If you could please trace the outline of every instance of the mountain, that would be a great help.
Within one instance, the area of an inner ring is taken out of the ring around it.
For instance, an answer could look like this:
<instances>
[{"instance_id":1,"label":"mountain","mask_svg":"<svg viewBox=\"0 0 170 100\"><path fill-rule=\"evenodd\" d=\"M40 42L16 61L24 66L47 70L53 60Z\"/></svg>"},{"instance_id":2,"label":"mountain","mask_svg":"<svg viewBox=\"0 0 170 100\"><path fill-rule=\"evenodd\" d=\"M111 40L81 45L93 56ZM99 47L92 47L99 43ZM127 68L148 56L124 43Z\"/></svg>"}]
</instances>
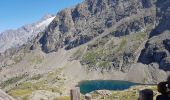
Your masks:
<instances>
[{"instance_id":1,"label":"mountain","mask_svg":"<svg viewBox=\"0 0 170 100\"><path fill-rule=\"evenodd\" d=\"M87 46L85 53L82 58L79 59L82 65L87 65L90 70L97 69L102 71L115 70L124 72L128 72L130 68L131 64L136 63L142 48L144 48L145 43L149 37L149 33L153 30L157 23L157 9L156 4L155 6L156 1L150 0L148 1L144 0L138 1L140 0L126 0L128 1L122 0L87 0L81 4L77 5L75 9L68 9L61 11L47 29L39 40L37 40L41 46L42 50L46 53L50 53L51 52L56 51L61 48L65 48L65 50L69 50L91 41Z\"/></svg>"},{"instance_id":2,"label":"mountain","mask_svg":"<svg viewBox=\"0 0 170 100\"><path fill-rule=\"evenodd\" d=\"M170 47L169 42L170 36L169 32L170 26L169 28L170 24L169 20L170 18L170 5L169 7L170 1L161 1L161 0L157 2L157 9L159 9L157 13L158 23L156 27L151 31L149 40L148 41L145 46L145 48L142 52L139 61L145 64L149 64L155 62L159 64L160 69L167 70L165 71L170 71L170 67L169 66L170 62L169 57Z\"/></svg>"},{"instance_id":3,"label":"mountain","mask_svg":"<svg viewBox=\"0 0 170 100\"><path fill-rule=\"evenodd\" d=\"M38 35L28 43L17 48L11 48L0 55L1 68L0 79L1 87L14 97L18 98L22 98L22 96L15 95L21 90L30 91L27 95L29 94L28 98L36 98L36 94L39 95L48 92L49 97L53 97L57 95L63 96L67 96L71 88L75 86L80 82L84 80L123 80L141 83L154 84L165 80L170 73L169 64L170 66L170 36L169 34L170 24L169 20L170 16L170 0L86 0L73 8L65 9L58 13L54 19L43 32L38 33ZM53 93L49 93L50 90Z\"/></svg>"},{"instance_id":4,"label":"mountain","mask_svg":"<svg viewBox=\"0 0 170 100\"><path fill-rule=\"evenodd\" d=\"M28 42L29 41L30 41L35 37L36 37L38 33L43 31L51 22L55 17L51 15L47 15L45 16L39 21L35 23L22 26L22 27L15 30L8 30L1 33L0 34L0 52L4 52L6 50L10 48L18 47Z\"/></svg>"}]
</instances>

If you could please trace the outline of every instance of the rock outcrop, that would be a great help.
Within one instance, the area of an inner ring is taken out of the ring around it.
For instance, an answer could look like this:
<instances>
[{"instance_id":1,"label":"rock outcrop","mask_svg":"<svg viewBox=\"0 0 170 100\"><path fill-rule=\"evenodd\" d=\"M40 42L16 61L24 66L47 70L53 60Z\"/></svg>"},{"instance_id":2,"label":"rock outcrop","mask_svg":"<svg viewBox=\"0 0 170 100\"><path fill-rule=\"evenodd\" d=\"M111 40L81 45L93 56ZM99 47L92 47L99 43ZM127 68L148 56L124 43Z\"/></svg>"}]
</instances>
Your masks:
<instances>
[{"instance_id":1,"label":"rock outcrop","mask_svg":"<svg viewBox=\"0 0 170 100\"><path fill-rule=\"evenodd\" d=\"M136 59L137 53L140 53L141 47L149 35L150 32L155 26L157 15L155 1L151 0L150 1L142 0L143 1L135 0L117 0L119 1L113 0L85 0L84 2L71 9L66 9L57 14L56 18L53 21L49 26L47 30L37 40L42 49L45 53L56 52L61 48L65 48L65 50L69 50L73 48L77 47L90 41L95 41L94 39L106 37L116 37L120 38L121 43L114 46L118 49L110 54L109 53L108 59L109 61L102 60L98 61L100 66L102 64L109 66L109 69L115 69L127 72L133 62L134 63L134 59ZM88 63L88 59L84 60L85 59L80 59L82 64L92 66ZM110 38L106 38L101 41L105 44L107 44L106 40ZM101 59L104 55L97 57L93 59ZM97 63L93 62L93 66L97 66ZM124 41L123 37L129 36ZM93 46L92 49L88 49L89 52L93 50ZM121 52L116 55L114 54L119 51ZM32 47L35 47L35 43L34 43ZM135 42L134 38L138 39ZM101 69L106 69L102 67ZM136 52L136 54L133 53Z\"/></svg>"},{"instance_id":2,"label":"rock outcrop","mask_svg":"<svg viewBox=\"0 0 170 100\"><path fill-rule=\"evenodd\" d=\"M40 44L42 44L42 50L48 53L53 51L57 51L58 48L65 47L66 49L70 49L76 47L89 41L98 36L106 31L110 28L116 27L118 28L114 31L116 32L112 31L110 32L114 32L114 36L121 37L119 36L129 35L129 34L138 32L145 28L147 24L151 25L154 24L155 16L154 10L150 9L152 8L152 4L149 4L151 6L148 6L144 4L144 3L148 4L147 2L141 2L137 0L127 0L129 1L121 0L116 1L106 0L86 0L86 1L72 9L67 9L60 12L55 19L48 28L40 40Z\"/></svg>"},{"instance_id":3,"label":"rock outcrop","mask_svg":"<svg viewBox=\"0 0 170 100\"><path fill-rule=\"evenodd\" d=\"M167 67L169 62L168 58L169 56L169 41L170 37L169 33L170 25L169 19L170 13L169 7L170 9L170 1L166 0L162 1L163 0L158 0L157 3L157 21L155 21L159 24L151 31L149 39L145 46L145 48L142 52L139 61L140 62L147 64L154 63L152 62L157 63L159 64L159 68L165 70L165 71L169 71L169 68Z\"/></svg>"}]
</instances>

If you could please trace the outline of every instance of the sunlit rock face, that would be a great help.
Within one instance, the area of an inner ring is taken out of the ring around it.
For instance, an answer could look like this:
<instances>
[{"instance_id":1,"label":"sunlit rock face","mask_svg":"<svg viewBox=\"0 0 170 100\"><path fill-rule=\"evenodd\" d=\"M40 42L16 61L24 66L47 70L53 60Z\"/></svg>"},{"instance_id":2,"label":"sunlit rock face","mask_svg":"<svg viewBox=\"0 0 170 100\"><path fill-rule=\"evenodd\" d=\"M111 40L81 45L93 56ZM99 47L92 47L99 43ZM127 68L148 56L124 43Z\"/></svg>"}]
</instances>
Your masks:
<instances>
[{"instance_id":1,"label":"sunlit rock face","mask_svg":"<svg viewBox=\"0 0 170 100\"><path fill-rule=\"evenodd\" d=\"M120 36L129 35L129 34L141 31L148 24L153 24L156 16L155 17L155 12L151 10L153 4L150 0L150 4L146 1L147 2L143 2L136 0L87 0L80 4L75 7L76 8L70 9L66 9L60 12L52 23L51 23L46 31L40 40L40 42L42 45L42 49L46 52L58 51L56 50L61 47L66 46L66 49L70 49L87 42L98 36L109 29L110 28L117 26L118 27L113 36L119 37ZM145 3L148 4L148 5L143 4ZM145 10L149 10L150 11L145 11ZM120 24L115 24L118 23Z\"/></svg>"},{"instance_id":2,"label":"sunlit rock face","mask_svg":"<svg viewBox=\"0 0 170 100\"><path fill-rule=\"evenodd\" d=\"M107 51L107 54L100 55L99 57L94 57L94 59L100 59L93 62L87 60L90 60L85 58L86 54L84 56L85 59L81 59L81 64L90 66L90 68L98 69L98 70L102 69L106 64L108 67L103 69L109 70L111 69L116 70L120 70L126 72L130 69L131 64L136 62L141 51L144 47L145 42L146 42L151 31L156 26L157 20L157 14L156 1L152 0L93 0L85 0L83 3L79 4L74 8L70 9L66 9L58 13L56 17L42 35L38 39L40 45L42 50L46 53L57 52L59 48L64 48L65 50L69 50L94 40L102 42L94 46L92 44L88 46L88 52L97 51L96 48L101 49L100 45L105 45L108 44L116 48L110 48L110 51ZM112 38L116 44L112 44L106 43ZM104 66L102 68L94 67L100 65ZM101 40L97 40L98 37L104 38ZM116 40L113 38L120 38Z\"/></svg>"},{"instance_id":3,"label":"sunlit rock face","mask_svg":"<svg viewBox=\"0 0 170 100\"><path fill-rule=\"evenodd\" d=\"M22 27L15 30L10 29L10 30L5 31L0 34L0 51L1 53L7 50L8 49L16 47L20 47L21 45L25 44L30 41L37 36L38 33L44 31L46 27L50 24L55 17L56 16L51 15L47 15L45 16L39 21L35 23L22 26Z\"/></svg>"}]
</instances>

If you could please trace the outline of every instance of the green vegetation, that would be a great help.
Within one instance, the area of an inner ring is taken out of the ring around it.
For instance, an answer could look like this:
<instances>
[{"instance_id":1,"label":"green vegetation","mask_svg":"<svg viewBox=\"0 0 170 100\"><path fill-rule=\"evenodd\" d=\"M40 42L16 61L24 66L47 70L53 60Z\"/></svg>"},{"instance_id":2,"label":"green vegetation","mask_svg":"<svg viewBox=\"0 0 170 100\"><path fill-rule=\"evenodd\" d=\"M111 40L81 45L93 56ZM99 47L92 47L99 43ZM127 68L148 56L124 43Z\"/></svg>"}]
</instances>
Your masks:
<instances>
[{"instance_id":1,"label":"green vegetation","mask_svg":"<svg viewBox=\"0 0 170 100\"><path fill-rule=\"evenodd\" d=\"M90 52L86 52L86 53L83 57L83 61L87 63L87 64L96 65L97 61L97 59L98 53L94 51L88 51Z\"/></svg>"},{"instance_id":2,"label":"green vegetation","mask_svg":"<svg viewBox=\"0 0 170 100\"><path fill-rule=\"evenodd\" d=\"M84 54L81 60L81 63L86 63L84 64L88 65L89 69L97 67L101 69L101 71L105 69L109 69L114 66L112 64L112 59L111 59L114 54L115 56L115 52L116 52L118 48L117 48L118 46L114 44L114 40L109 36L105 36L105 37L98 39L92 43L88 45L88 49L87 50ZM123 48L123 44L124 45L126 41L123 41L122 45L121 45ZM121 49L120 47L119 49Z\"/></svg>"},{"instance_id":3,"label":"green vegetation","mask_svg":"<svg viewBox=\"0 0 170 100\"><path fill-rule=\"evenodd\" d=\"M147 35L146 33L139 33L131 36L133 36L132 40L133 39L135 41L144 41L142 40L146 39Z\"/></svg>"},{"instance_id":4,"label":"green vegetation","mask_svg":"<svg viewBox=\"0 0 170 100\"><path fill-rule=\"evenodd\" d=\"M15 89L17 90L13 90L8 93L10 95L14 97L25 96L26 96L32 93L32 90L30 89ZM25 98L26 100L26 97Z\"/></svg>"},{"instance_id":5,"label":"green vegetation","mask_svg":"<svg viewBox=\"0 0 170 100\"><path fill-rule=\"evenodd\" d=\"M39 74L35 75L31 77L27 78L27 80L21 82L16 84L15 87L14 87L7 91L8 93L9 94L15 98L21 97L24 100L28 100L28 97L34 92L38 90L41 90L50 91L50 92L62 94L64 90L63 84L65 80L64 76L61 74L62 70L62 68L57 69L56 71L47 73L43 75ZM7 81L6 83L11 83L11 84L16 82L25 77L23 75L22 78L18 78L16 81L16 78L13 78Z\"/></svg>"},{"instance_id":6,"label":"green vegetation","mask_svg":"<svg viewBox=\"0 0 170 100\"><path fill-rule=\"evenodd\" d=\"M29 96L27 96L29 95L25 96L21 99L24 100L29 100Z\"/></svg>"},{"instance_id":7,"label":"green vegetation","mask_svg":"<svg viewBox=\"0 0 170 100\"><path fill-rule=\"evenodd\" d=\"M107 61L100 61L98 65L100 68L104 68L108 69L111 68L112 65L111 62Z\"/></svg>"},{"instance_id":8,"label":"green vegetation","mask_svg":"<svg viewBox=\"0 0 170 100\"><path fill-rule=\"evenodd\" d=\"M127 44L127 42L126 38L123 38L120 44L118 50L117 48L117 52L123 52L124 51Z\"/></svg>"},{"instance_id":9,"label":"green vegetation","mask_svg":"<svg viewBox=\"0 0 170 100\"><path fill-rule=\"evenodd\" d=\"M97 100L137 100L139 95L140 94L138 94L140 90L147 89L152 89L154 92L154 100L155 100L156 96L160 93L157 92L157 87L155 86L136 86L132 87L129 89L122 91L112 91L106 92L109 94L107 95L103 95L99 92L95 91L96 92L91 93L93 99L96 99L97 97Z\"/></svg>"},{"instance_id":10,"label":"green vegetation","mask_svg":"<svg viewBox=\"0 0 170 100\"><path fill-rule=\"evenodd\" d=\"M131 34L127 36L123 36L119 38L116 38L109 35L98 39L94 41L95 42L89 44L87 49L82 56L81 60L80 58L82 64L84 64L88 65L88 69L92 69L95 68L96 70L96 67L101 69L101 70L105 69L114 68L115 70L119 70L119 68L118 68L121 61L123 60L123 64L121 65L127 65L124 63L128 63L130 62L126 62L123 57L125 56L124 53L131 55L129 58L129 56L126 58L133 59L135 58L132 58L136 56L136 55L133 56L134 52L139 52L140 48L139 48L145 40L147 38L147 34L144 32L139 32L137 33Z\"/></svg>"},{"instance_id":11,"label":"green vegetation","mask_svg":"<svg viewBox=\"0 0 170 100\"><path fill-rule=\"evenodd\" d=\"M22 74L24 75L13 77L5 81L0 84L1 87L4 88L7 86L12 85L10 84L14 84L28 76L27 74Z\"/></svg>"},{"instance_id":12,"label":"green vegetation","mask_svg":"<svg viewBox=\"0 0 170 100\"><path fill-rule=\"evenodd\" d=\"M52 92L61 93L62 93L62 87L56 86L51 86L45 81L40 81L36 82L35 83L33 82L24 82L19 84L15 87L9 91L8 90L8 94L16 98L18 97L22 97L25 98L32 94L32 92L39 90L44 90Z\"/></svg>"},{"instance_id":13,"label":"green vegetation","mask_svg":"<svg viewBox=\"0 0 170 100\"><path fill-rule=\"evenodd\" d=\"M61 96L59 97L52 100L71 100L70 96ZM84 96L81 95L80 98L80 100L84 100Z\"/></svg>"},{"instance_id":14,"label":"green vegetation","mask_svg":"<svg viewBox=\"0 0 170 100\"><path fill-rule=\"evenodd\" d=\"M86 52L83 56L82 61L89 65L91 67L95 67L98 62L102 62L98 65L101 66L102 65L102 67L105 67L103 65L106 65L107 63L103 61L105 60L104 57L105 59L107 55L104 49L102 48L96 48L98 49L91 50Z\"/></svg>"},{"instance_id":15,"label":"green vegetation","mask_svg":"<svg viewBox=\"0 0 170 100\"><path fill-rule=\"evenodd\" d=\"M55 100L71 100L70 96L62 96L60 97L53 99Z\"/></svg>"}]
</instances>

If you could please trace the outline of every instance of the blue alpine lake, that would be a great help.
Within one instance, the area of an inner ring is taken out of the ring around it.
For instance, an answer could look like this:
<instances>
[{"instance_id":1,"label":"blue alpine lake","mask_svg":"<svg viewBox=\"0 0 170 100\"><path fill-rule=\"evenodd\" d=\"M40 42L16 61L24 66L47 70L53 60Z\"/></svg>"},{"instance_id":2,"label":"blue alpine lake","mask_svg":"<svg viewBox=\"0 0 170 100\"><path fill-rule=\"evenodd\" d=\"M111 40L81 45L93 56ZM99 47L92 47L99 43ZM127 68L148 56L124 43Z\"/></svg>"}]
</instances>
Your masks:
<instances>
[{"instance_id":1,"label":"blue alpine lake","mask_svg":"<svg viewBox=\"0 0 170 100\"><path fill-rule=\"evenodd\" d=\"M124 90L130 88L131 86L140 85L137 83L130 82L126 81L114 80L89 80L91 81L87 80L89 81L84 81L80 82L78 86L80 87L80 92L83 94L89 93L96 90Z\"/></svg>"}]
</instances>

